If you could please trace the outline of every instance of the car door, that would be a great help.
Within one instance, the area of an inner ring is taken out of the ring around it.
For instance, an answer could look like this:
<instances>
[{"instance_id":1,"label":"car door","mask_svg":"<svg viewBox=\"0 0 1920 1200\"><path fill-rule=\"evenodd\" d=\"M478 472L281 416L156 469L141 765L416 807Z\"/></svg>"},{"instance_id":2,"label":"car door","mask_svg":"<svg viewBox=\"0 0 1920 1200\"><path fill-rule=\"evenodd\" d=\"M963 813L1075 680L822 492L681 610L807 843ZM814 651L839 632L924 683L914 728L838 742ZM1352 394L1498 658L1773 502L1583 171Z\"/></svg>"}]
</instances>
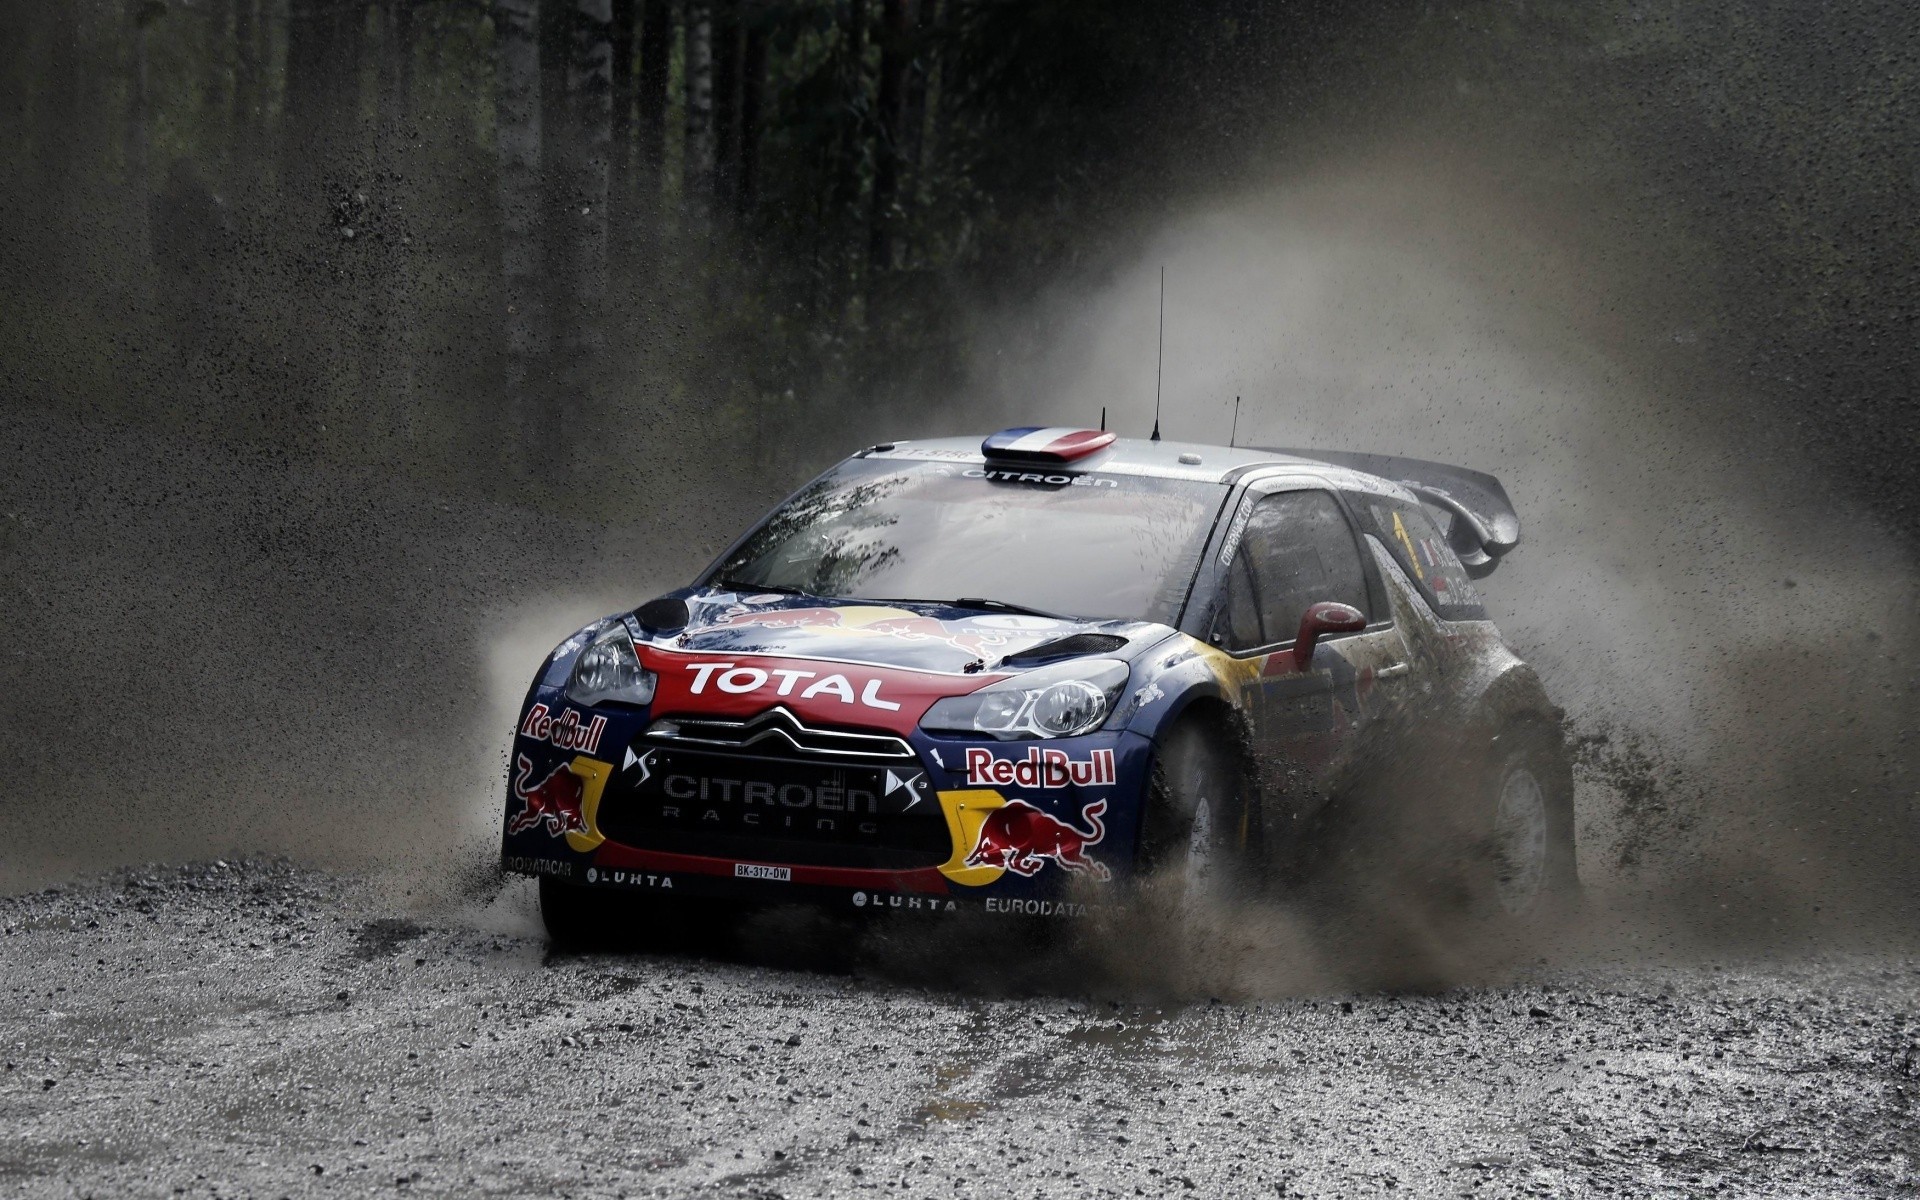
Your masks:
<instances>
[{"instance_id":1,"label":"car door","mask_svg":"<svg viewBox=\"0 0 1920 1200\"><path fill-rule=\"evenodd\" d=\"M1384 592L1346 509L1332 490L1319 480L1292 478L1255 483L1233 525L1242 531L1226 543L1211 642L1248 666L1241 676L1258 759L1260 794L1271 825L1299 821L1323 806L1345 772L1365 751L1371 734L1382 726L1409 669L1407 644L1383 601ZM1366 629L1320 639L1305 670L1298 667L1294 652L1301 618L1309 606L1324 600L1350 604L1370 618Z\"/></svg>"}]
</instances>

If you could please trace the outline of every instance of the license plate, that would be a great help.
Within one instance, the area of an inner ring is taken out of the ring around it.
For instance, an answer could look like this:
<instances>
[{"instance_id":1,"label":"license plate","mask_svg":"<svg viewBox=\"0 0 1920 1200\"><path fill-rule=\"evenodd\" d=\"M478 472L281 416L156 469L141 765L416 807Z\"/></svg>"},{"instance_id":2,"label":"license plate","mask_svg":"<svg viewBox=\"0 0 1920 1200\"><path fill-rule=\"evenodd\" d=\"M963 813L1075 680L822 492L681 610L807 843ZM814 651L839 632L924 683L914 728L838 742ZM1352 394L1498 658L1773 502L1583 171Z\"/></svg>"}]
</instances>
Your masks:
<instances>
[{"instance_id":1,"label":"license plate","mask_svg":"<svg viewBox=\"0 0 1920 1200\"><path fill-rule=\"evenodd\" d=\"M746 863L735 863L734 877L781 881L791 881L791 871L789 867Z\"/></svg>"}]
</instances>

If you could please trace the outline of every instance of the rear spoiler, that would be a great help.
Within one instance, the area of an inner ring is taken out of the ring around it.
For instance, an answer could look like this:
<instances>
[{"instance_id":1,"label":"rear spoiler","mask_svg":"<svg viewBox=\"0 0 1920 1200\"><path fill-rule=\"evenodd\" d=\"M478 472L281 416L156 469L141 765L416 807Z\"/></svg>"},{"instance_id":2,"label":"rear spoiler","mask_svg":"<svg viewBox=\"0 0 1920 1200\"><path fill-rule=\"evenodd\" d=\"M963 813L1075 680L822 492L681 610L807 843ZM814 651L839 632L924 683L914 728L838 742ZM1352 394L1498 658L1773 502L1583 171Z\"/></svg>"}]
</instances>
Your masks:
<instances>
[{"instance_id":1,"label":"rear spoiler","mask_svg":"<svg viewBox=\"0 0 1920 1200\"><path fill-rule=\"evenodd\" d=\"M1328 463L1399 482L1427 504L1451 514L1447 539L1472 578L1485 578L1498 564L1498 560L1517 546L1520 536L1520 521L1501 483L1491 475L1435 462L1368 453L1298 449L1274 449L1262 447L1262 451Z\"/></svg>"}]
</instances>

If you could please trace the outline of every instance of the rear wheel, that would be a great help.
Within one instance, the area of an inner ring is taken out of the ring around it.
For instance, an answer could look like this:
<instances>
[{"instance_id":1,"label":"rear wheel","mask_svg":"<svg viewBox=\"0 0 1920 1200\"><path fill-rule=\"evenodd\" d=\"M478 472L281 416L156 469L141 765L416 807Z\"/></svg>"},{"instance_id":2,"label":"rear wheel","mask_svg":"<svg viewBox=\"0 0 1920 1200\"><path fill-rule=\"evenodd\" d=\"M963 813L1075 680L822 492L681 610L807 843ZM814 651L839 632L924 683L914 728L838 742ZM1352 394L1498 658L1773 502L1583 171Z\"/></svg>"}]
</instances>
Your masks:
<instances>
[{"instance_id":1,"label":"rear wheel","mask_svg":"<svg viewBox=\"0 0 1920 1200\"><path fill-rule=\"evenodd\" d=\"M1571 769L1560 743L1550 730L1524 725L1509 729L1494 739L1477 795L1482 836L1469 862L1469 880L1478 912L1497 921L1528 924L1552 918L1578 896L1578 885L1573 822Z\"/></svg>"}]
</instances>

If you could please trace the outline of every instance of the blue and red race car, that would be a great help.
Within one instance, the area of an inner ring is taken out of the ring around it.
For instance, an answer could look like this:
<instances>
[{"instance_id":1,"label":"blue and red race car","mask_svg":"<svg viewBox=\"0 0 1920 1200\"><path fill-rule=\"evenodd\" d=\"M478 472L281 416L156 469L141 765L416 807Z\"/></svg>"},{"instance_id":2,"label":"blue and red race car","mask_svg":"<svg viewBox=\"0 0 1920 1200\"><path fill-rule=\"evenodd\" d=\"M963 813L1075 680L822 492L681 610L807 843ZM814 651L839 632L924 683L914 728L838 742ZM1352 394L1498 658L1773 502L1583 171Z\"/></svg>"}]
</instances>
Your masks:
<instances>
[{"instance_id":1,"label":"blue and red race car","mask_svg":"<svg viewBox=\"0 0 1920 1200\"><path fill-rule=\"evenodd\" d=\"M1104 431L1029 427L986 437L879 444L840 463L781 503L690 586L580 629L547 657L524 704L511 754L502 858L506 870L539 876L543 918L556 941L597 941L617 897L708 899L1069 916L1124 897L1139 880L1172 873L1255 888L1295 876L1321 841L1379 825L1381 813L1429 861L1442 852L1456 893L1492 912L1526 916L1575 886L1571 773L1555 706L1487 618L1474 584L1518 543L1518 520L1498 481L1484 474L1404 458L1124 440Z\"/></svg>"}]
</instances>

